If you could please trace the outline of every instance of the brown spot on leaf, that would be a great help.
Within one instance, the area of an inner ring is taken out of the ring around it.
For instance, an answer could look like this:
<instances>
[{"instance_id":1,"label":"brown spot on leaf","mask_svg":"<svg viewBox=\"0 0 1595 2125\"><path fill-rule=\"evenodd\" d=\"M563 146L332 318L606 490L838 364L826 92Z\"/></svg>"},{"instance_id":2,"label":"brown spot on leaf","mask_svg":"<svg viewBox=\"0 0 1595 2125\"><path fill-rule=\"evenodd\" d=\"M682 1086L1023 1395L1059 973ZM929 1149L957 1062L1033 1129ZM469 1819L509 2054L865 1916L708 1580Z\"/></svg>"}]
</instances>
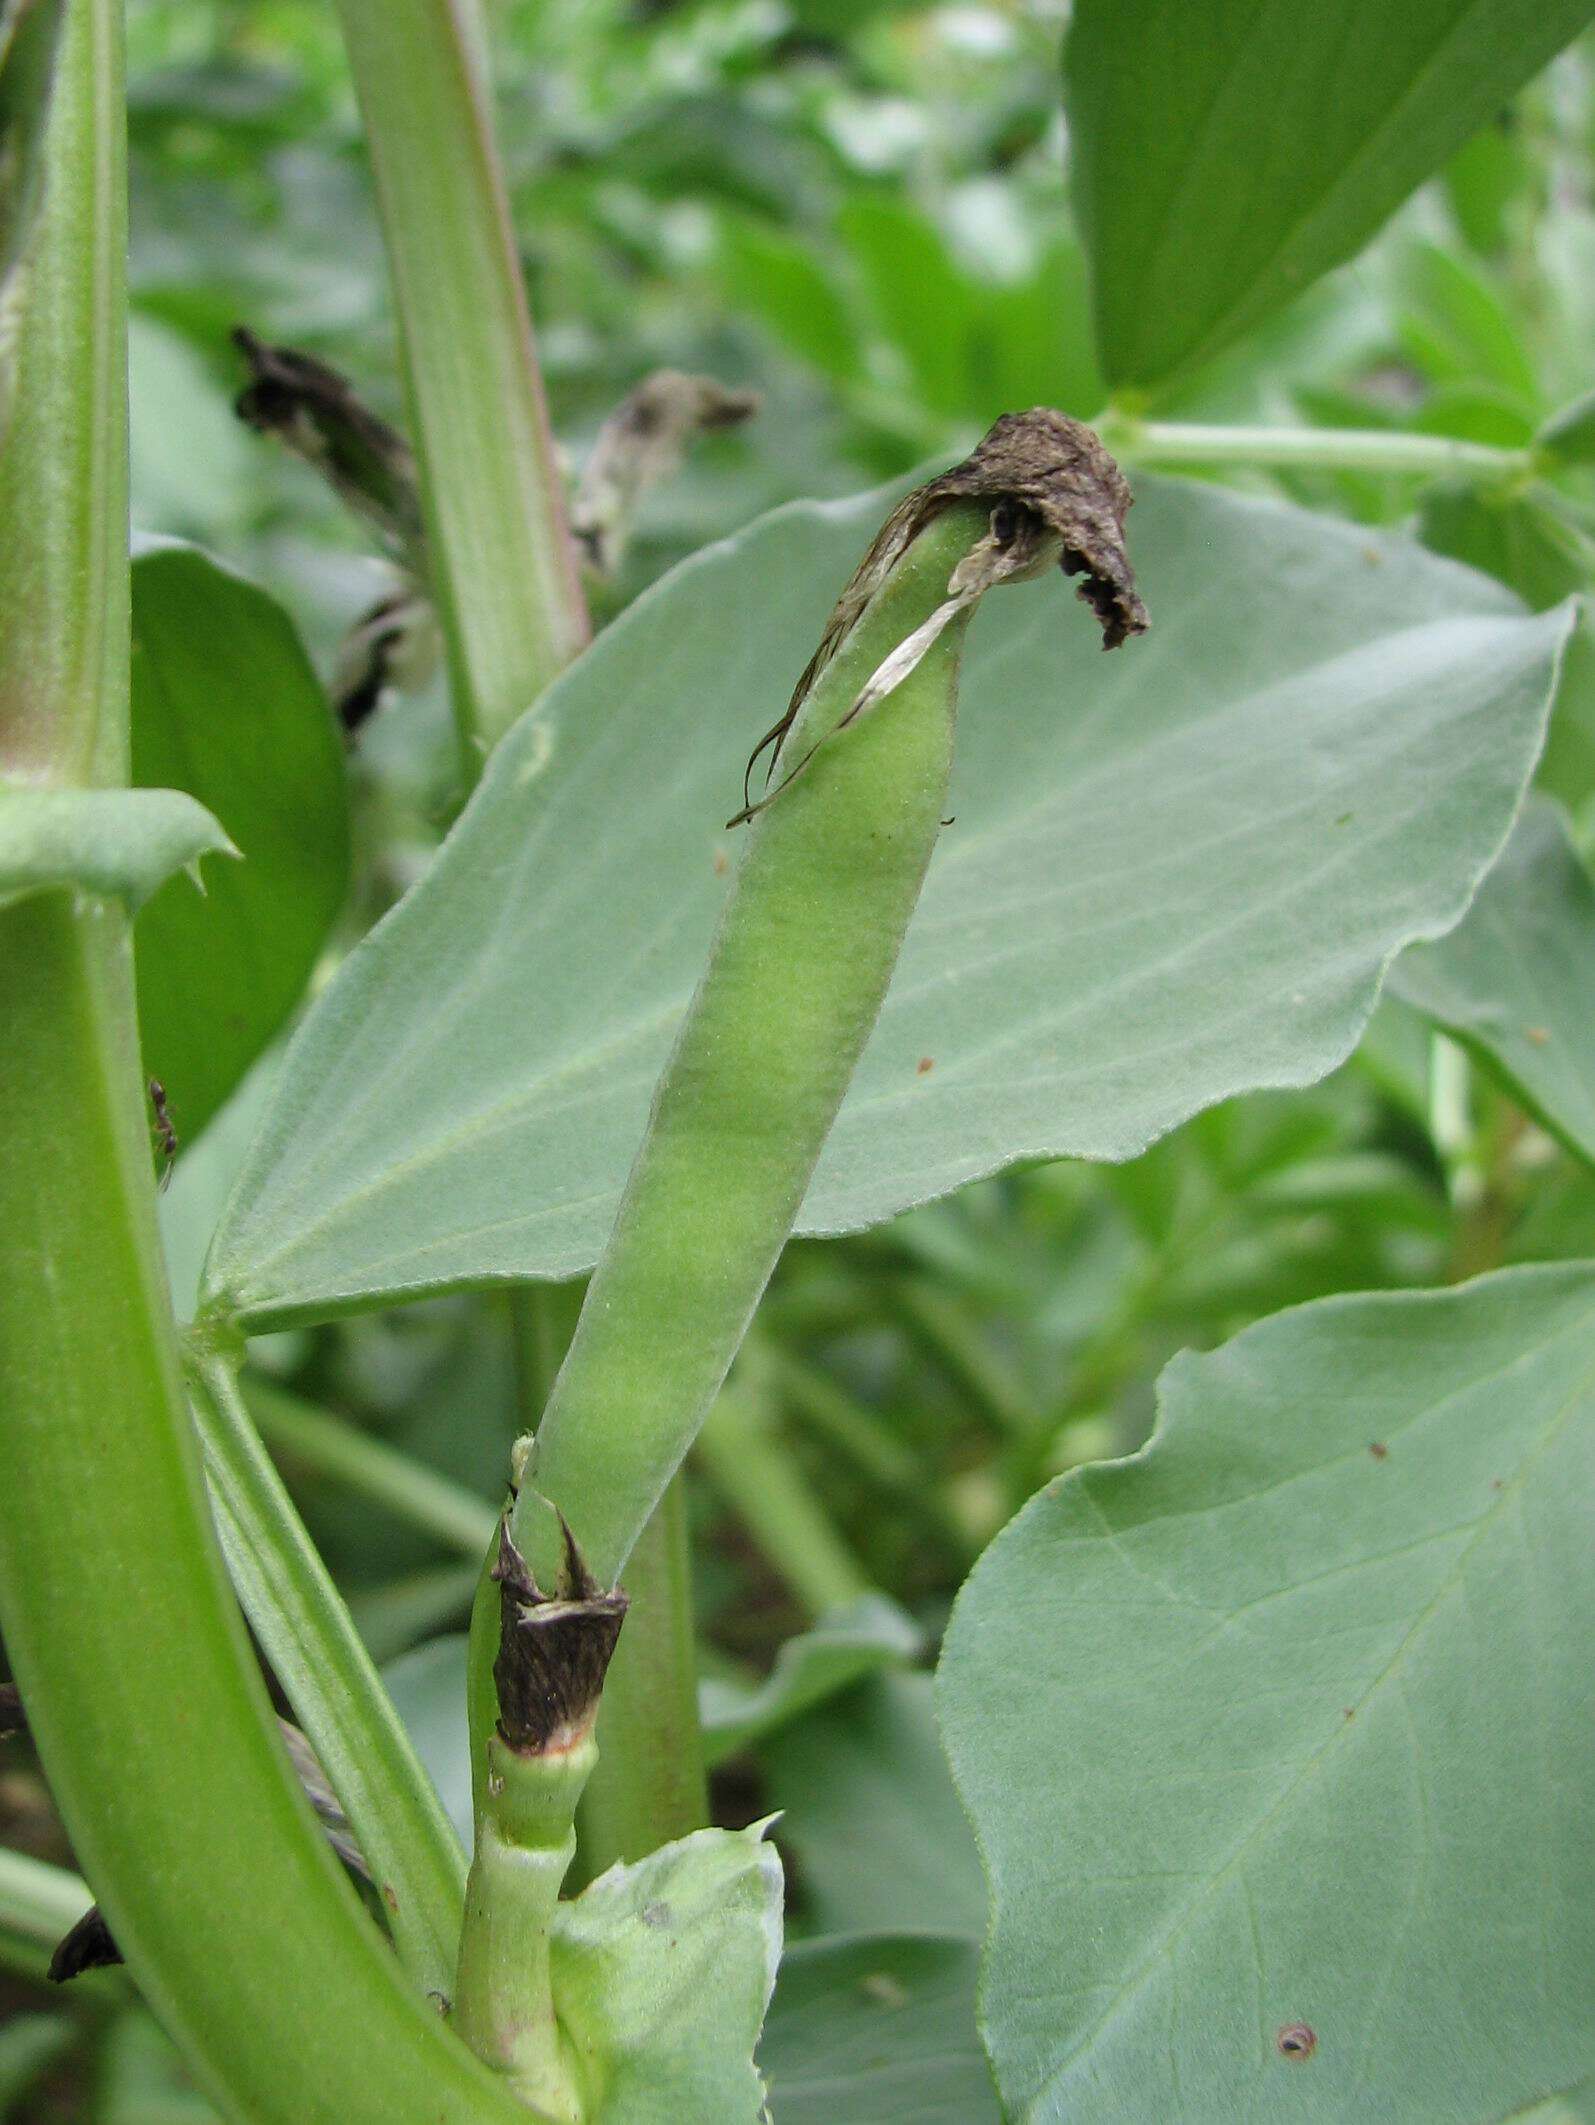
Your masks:
<instances>
[{"instance_id":1,"label":"brown spot on leaf","mask_svg":"<svg viewBox=\"0 0 1595 2125\"><path fill-rule=\"evenodd\" d=\"M1317 2047L1318 2038L1311 2026L1303 2022L1296 2022L1281 2027L1276 2036L1276 2049L1282 2058L1299 2062L1312 2056Z\"/></svg>"},{"instance_id":2,"label":"brown spot on leaf","mask_svg":"<svg viewBox=\"0 0 1595 2125\"><path fill-rule=\"evenodd\" d=\"M934 1059L928 1056L920 1058L916 1066L916 1075L924 1076L930 1073L934 1067Z\"/></svg>"},{"instance_id":3,"label":"brown spot on leaf","mask_svg":"<svg viewBox=\"0 0 1595 2125\"><path fill-rule=\"evenodd\" d=\"M725 848L717 846L713 853L712 866L714 873L717 877L724 876L729 868L729 858Z\"/></svg>"},{"instance_id":4,"label":"brown spot on leaf","mask_svg":"<svg viewBox=\"0 0 1595 2125\"><path fill-rule=\"evenodd\" d=\"M1383 1443L1375 1440L1369 1444L1368 1452L1377 1461L1382 1461L1388 1457L1389 1448Z\"/></svg>"},{"instance_id":5,"label":"brown spot on leaf","mask_svg":"<svg viewBox=\"0 0 1595 2125\"><path fill-rule=\"evenodd\" d=\"M1538 1046L1543 1046L1547 1044L1550 1038L1549 1030L1543 1026L1531 1025L1524 1028L1524 1037L1532 1043Z\"/></svg>"},{"instance_id":6,"label":"brown spot on leaf","mask_svg":"<svg viewBox=\"0 0 1595 2125\"><path fill-rule=\"evenodd\" d=\"M391 1884L384 1882L381 1886L381 1897L384 1905L391 1916L397 1917L399 1909L399 1900L396 1892Z\"/></svg>"}]
</instances>

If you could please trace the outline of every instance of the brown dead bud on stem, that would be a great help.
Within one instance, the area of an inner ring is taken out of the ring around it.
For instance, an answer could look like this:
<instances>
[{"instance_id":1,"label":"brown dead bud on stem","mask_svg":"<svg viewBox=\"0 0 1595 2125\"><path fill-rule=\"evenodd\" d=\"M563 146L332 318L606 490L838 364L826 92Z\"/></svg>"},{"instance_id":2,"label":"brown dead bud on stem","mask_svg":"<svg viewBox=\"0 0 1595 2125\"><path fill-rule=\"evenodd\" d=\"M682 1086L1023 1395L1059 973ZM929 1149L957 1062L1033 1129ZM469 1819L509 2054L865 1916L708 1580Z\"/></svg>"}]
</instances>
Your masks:
<instances>
[{"instance_id":1,"label":"brown dead bud on stem","mask_svg":"<svg viewBox=\"0 0 1595 2125\"><path fill-rule=\"evenodd\" d=\"M691 443L704 434L740 425L757 411L761 400L756 392L726 387L711 377L664 369L645 378L602 424L569 505L571 529L593 569L610 577L620 562L644 494L679 470Z\"/></svg>"},{"instance_id":2,"label":"brown dead bud on stem","mask_svg":"<svg viewBox=\"0 0 1595 2125\"><path fill-rule=\"evenodd\" d=\"M321 475L348 506L378 528L387 544L424 581L424 540L415 460L407 441L362 402L344 375L315 357L290 347L269 345L241 325L231 335L252 370L251 380L235 403L239 418L259 432L273 434Z\"/></svg>"},{"instance_id":3,"label":"brown dead bud on stem","mask_svg":"<svg viewBox=\"0 0 1595 2125\"><path fill-rule=\"evenodd\" d=\"M568 1525L563 1522L564 1562L556 1592L546 1595L538 1586L527 1561L510 1538L508 1513L500 1524L499 1553L492 1572L501 1592L500 1643L494 1666L501 1738L518 1755L553 1755L585 1739L593 1724L609 1666L629 1602L622 1589L604 1590L587 1570Z\"/></svg>"},{"instance_id":4,"label":"brown dead bud on stem","mask_svg":"<svg viewBox=\"0 0 1595 2125\"><path fill-rule=\"evenodd\" d=\"M761 754L770 749L768 783L786 735L807 697L882 585L919 535L947 508L971 500L991 502L990 530L953 573L947 601L876 672L835 730L843 730L903 682L953 617L999 583L1026 580L1056 562L1067 576L1085 576L1078 594L1101 624L1104 649L1114 649L1149 625L1124 544L1124 520L1133 500L1127 480L1093 430L1048 407L1001 416L967 459L908 495L889 516L833 610L817 648L783 715L758 744L748 762L743 796L748 799L752 771ZM741 824L762 807L749 802L727 825ZM811 752L785 780L800 772Z\"/></svg>"}]
</instances>

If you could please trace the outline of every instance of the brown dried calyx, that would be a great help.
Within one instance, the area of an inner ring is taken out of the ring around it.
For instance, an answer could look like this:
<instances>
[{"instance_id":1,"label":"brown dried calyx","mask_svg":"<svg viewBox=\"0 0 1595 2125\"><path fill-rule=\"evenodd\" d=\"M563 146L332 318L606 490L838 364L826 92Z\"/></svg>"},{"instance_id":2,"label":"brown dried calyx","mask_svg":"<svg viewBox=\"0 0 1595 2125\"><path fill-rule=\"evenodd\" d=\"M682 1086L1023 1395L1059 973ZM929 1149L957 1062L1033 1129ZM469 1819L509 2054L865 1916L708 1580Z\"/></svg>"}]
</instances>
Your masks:
<instances>
[{"instance_id":1,"label":"brown dried calyx","mask_svg":"<svg viewBox=\"0 0 1595 2125\"><path fill-rule=\"evenodd\" d=\"M1112 650L1149 625L1124 544L1124 519L1134 499L1122 471L1091 428L1049 408L1000 416L970 457L908 498L916 513L912 536L943 508L962 499L1008 500L1061 542L1060 567L1067 576L1086 576L1077 595L1092 608L1102 627L1104 649Z\"/></svg>"},{"instance_id":2,"label":"brown dried calyx","mask_svg":"<svg viewBox=\"0 0 1595 2125\"><path fill-rule=\"evenodd\" d=\"M623 1589L604 1590L587 1569L568 1526L562 1521L564 1560L557 1591L546 1595L538 1586L528 1562L511 1539L507 1512L500 1524L499 1553L492 1573L501 1590L500 1644L494 1667L501 1739L519 1755L547 1755L569 1748L586 1737L596 1716L609 1665L629 1603Z\"/></svg>"}]
</instances>

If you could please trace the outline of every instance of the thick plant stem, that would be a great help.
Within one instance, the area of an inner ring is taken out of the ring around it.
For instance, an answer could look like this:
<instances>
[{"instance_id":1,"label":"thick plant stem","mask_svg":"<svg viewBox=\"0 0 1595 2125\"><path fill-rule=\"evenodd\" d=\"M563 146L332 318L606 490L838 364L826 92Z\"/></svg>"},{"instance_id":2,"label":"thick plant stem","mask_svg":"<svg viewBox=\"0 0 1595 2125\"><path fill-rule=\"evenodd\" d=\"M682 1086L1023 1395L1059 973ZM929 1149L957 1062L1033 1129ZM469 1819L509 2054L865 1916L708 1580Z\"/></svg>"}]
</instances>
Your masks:
<instances>
[{"instance_id":1,"label":"thick plant stem","mask_svg":"<svg viewBox=\"0 0 1595 2125\"><path fill-rule=\"evenodd\" d=\"M560 1889L575 1853L575 1811L595 1761L594 1722L627 1599L596 1587L566 1534L559 1573L540 1588L510 1536L506 1518L493 1567L491 1591L500 1608L491 1682L497 1715L485 1742L476 1793L476 1843L468 1887L453 2007L454 2025L479 2057L505 2077L518 2097L554 2125L578 2125L587 2117L577 2057L555 2018L551 1971L552 1943Z\"/></svg>"},{"instance_id":2,"label":"thick plant stem","mask_svg":"<svg viewBox=\"0 0 1595 2125\"><path fill-rule=\"evenodd\" d=\"M0 578L7 604L0 661L0 776L71 783L119 783L128 775L126 700L130 626L127 581L127 458L125 321L126 187L120 8L102 0L75 0L64 12L44 140L38 208L21 262L7 289L0 352Z\"/></svg>"},{"instance_id":3,"label":"thick plant stem","mask_svg":"<svg viewBox=\"0 0 1595 2125\"><path fill-rule=\"evenodd\" d=\"M361 1642L351 1618L253 1427L238 1390L235 1352L205 1351L191 1357L193 1411L218 1530L234 1585L247 1615L362 1849L383 1902L400 1959L422 1991L445 1998L453 1975L466 1866L457 1837Z\"/></svg>"},{"instance_id":4,"label":"thick plant stem","mask_svg":"<svg viewBox=\"0 0 1595 2125\"><path fill-rule=\"evenodd\" d=\"M209 1530L159 1259L124 918L53 892L0 911L0 1017L7 1029L3 1072L9 1148L0 1166L0 1221L11 1265L0 1285L0 1450L0 1615L49 1781L81 1862L141 1989L228 2114L276 2125L322 2116L461 2121L513 2114L402 1974L331 1858L288 1765Z\"/></svg>"},{"instance_id":5,"label":"thick plant stem","mask_svg":"<svg viewBox=\"0 0 1595 2125\"><path fill-rule=\"evenodd\" d=\"M1040 411L1001 419L971 458L899 505L850 584L782 726L786 751L774 800L747 813L753 828L702 978L656 1092L650 1123L537 1437L537 1457L515 1507L515 1541L545 1572L549 1561L536 1493L562 1510L591 1569L604 1584L615 1580L718 1393L799 1208L826 1136L876 1018L943 819L950 771L959 648L974 600L994 583L1034 573L1060 556L1079 573L1112 645L1145 624L1119 536L1129 491L1093 435L1057 415Z\"/></svg>"},{"instance_id":6,"label":"thick plant stem","mask_svg":"<svg viewBox=\"0 0 1595 2125\"><path fill-rule=\"evenodd\" d=\"M674 1477L627 1562L626 1583L631 1606L609 1672L598 1718L599 1759L580 1811L580 1864L583 1877L594 1877L615 1861L640 1859L659 1845L703 1827L709 1821L706 1779L697 1701L697 1668L684 1479Z\"/></svg>"},{"instance_id":7,"label":"thick plant stem","mask_svg":"<svg viewBox=\"0 0 1595 2125\"><path fill-rule=\"evenodd\" d=\"M420 467L431 579L448 647L453 704L469 782L503 732L586 642L587 620L572 552L479 54L480 17L460 0L339 0L339 11L369 143L400 322L412 431Z\"/></svg>"},{"instance_id":8,"label":"thick plant stem","mask_svg":"<svg viewBox=\"0 0 1595 2125\"><path fill-rule=\"evenodd\" d=\"M55 1801L140 1988L225 2112L266 2125L377 2115L409 2125L516 2115L409 1985L333 1861L288 1764L212 1538L185 1401L157 1234L127 919L119 905L56 889L0 909L0 1091L7 1131L0 1204L8 1257L0 1295L0 1621ZM5 768L62 783L115 781L127 762L128 535L126 517L122 83L119 0L71 0L45 130L43 193L22 270L7 287L7 430L0 497L0 542L13 609L0 642Z\"/></svg>"},{"instance_id":9,"label":"thick plant stem","mask_svg":"<svg viewBox=\"0 0 1595 2125\"><path fill-rule=\"evenodd\" d=\"M574 2063L555 2019L550 1971L552 1930L560 1892L576 1850L575 1807L597 1755L591 1734L552 1756L521 1757L496 1736L489 1743L490 1804L478 1826L454 1996L453 2025L475 2054L504 2075L518 2098L558 2125L580 2125L583 2115Z\"/></svg>"}]
</instances>

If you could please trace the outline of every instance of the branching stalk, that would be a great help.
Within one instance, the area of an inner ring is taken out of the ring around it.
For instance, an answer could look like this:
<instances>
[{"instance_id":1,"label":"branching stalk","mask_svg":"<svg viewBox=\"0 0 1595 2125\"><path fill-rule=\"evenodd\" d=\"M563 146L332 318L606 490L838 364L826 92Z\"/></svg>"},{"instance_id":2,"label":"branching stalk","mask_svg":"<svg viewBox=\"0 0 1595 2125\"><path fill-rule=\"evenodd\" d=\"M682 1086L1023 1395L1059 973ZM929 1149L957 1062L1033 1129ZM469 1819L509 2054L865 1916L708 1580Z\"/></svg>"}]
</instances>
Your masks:
<instances>
[{"instance_id":1,"label":"branching stalk","mask_svg":"<svg viewBox=\"0 0 1595 2125\"><path fill-rule=\"evenodd\" d=\"M191 1359L194 1416L218 1529L234 1588L339 1801L381 1896L400 1957L422 1991L446 1998L451 1982L462 1906L465 1865L457 1837L355 1629L346 1608L249 1420L236 1380L236 1354L208 1350Z\"/></svg>"},{"instance_id":2,"label":"branching stalk","mask_svg":"<svg viewBox=\"0 0 1595 2125\"><path fill-rule=\"evenodd\" d=\"M627 1606L625 1595L605 1592L592 1580L566 1530L558 1573L542 1589L509 1534L506 1518L492 1575L500 1613L493 1673L497 1713L477 1794L476 1846L468 1887L453 2011L455 2027L478 2055L505 2077L517 2096L553 2125L580 2125L585 2116L579 2061L555 2018L551 1977L552 1935L559 1894L576 1849L575 1811L597 1757L593 1730L606 1675Z\"/></svg>"},{"instance_id":3,"label":"branching stalk","mask_svg":"<svg viewBox=\"0 0 1595 2125\"><path fill-rule=\"evenodd\" d=\"M1540 468L1539 455L1532 448L1510 449L1444 436L1392 430L1363 430L1329 427L1295 429L1254 426L1141 421L1115 412L1100 423L1103 440L1124 462L1151 467L1222 466L1365 472L1425 478L1510 483L1532 478Z\"/></svg>"},{"instance_id":4,"label":"branching stalk","mask_svg":"<svg viewBox=\"0 0 1595 2125\"><path fill-rule=\"evenodd\" d=\"M438 603L448 651L453 705L470 782L503 732L586 643L587 622L564 510L478 47L482 28L477 9L459 0L339 0L340 17L365 123L400 322L411 426L420 466L431 586Z\"/></svg>"}]
</instances>

